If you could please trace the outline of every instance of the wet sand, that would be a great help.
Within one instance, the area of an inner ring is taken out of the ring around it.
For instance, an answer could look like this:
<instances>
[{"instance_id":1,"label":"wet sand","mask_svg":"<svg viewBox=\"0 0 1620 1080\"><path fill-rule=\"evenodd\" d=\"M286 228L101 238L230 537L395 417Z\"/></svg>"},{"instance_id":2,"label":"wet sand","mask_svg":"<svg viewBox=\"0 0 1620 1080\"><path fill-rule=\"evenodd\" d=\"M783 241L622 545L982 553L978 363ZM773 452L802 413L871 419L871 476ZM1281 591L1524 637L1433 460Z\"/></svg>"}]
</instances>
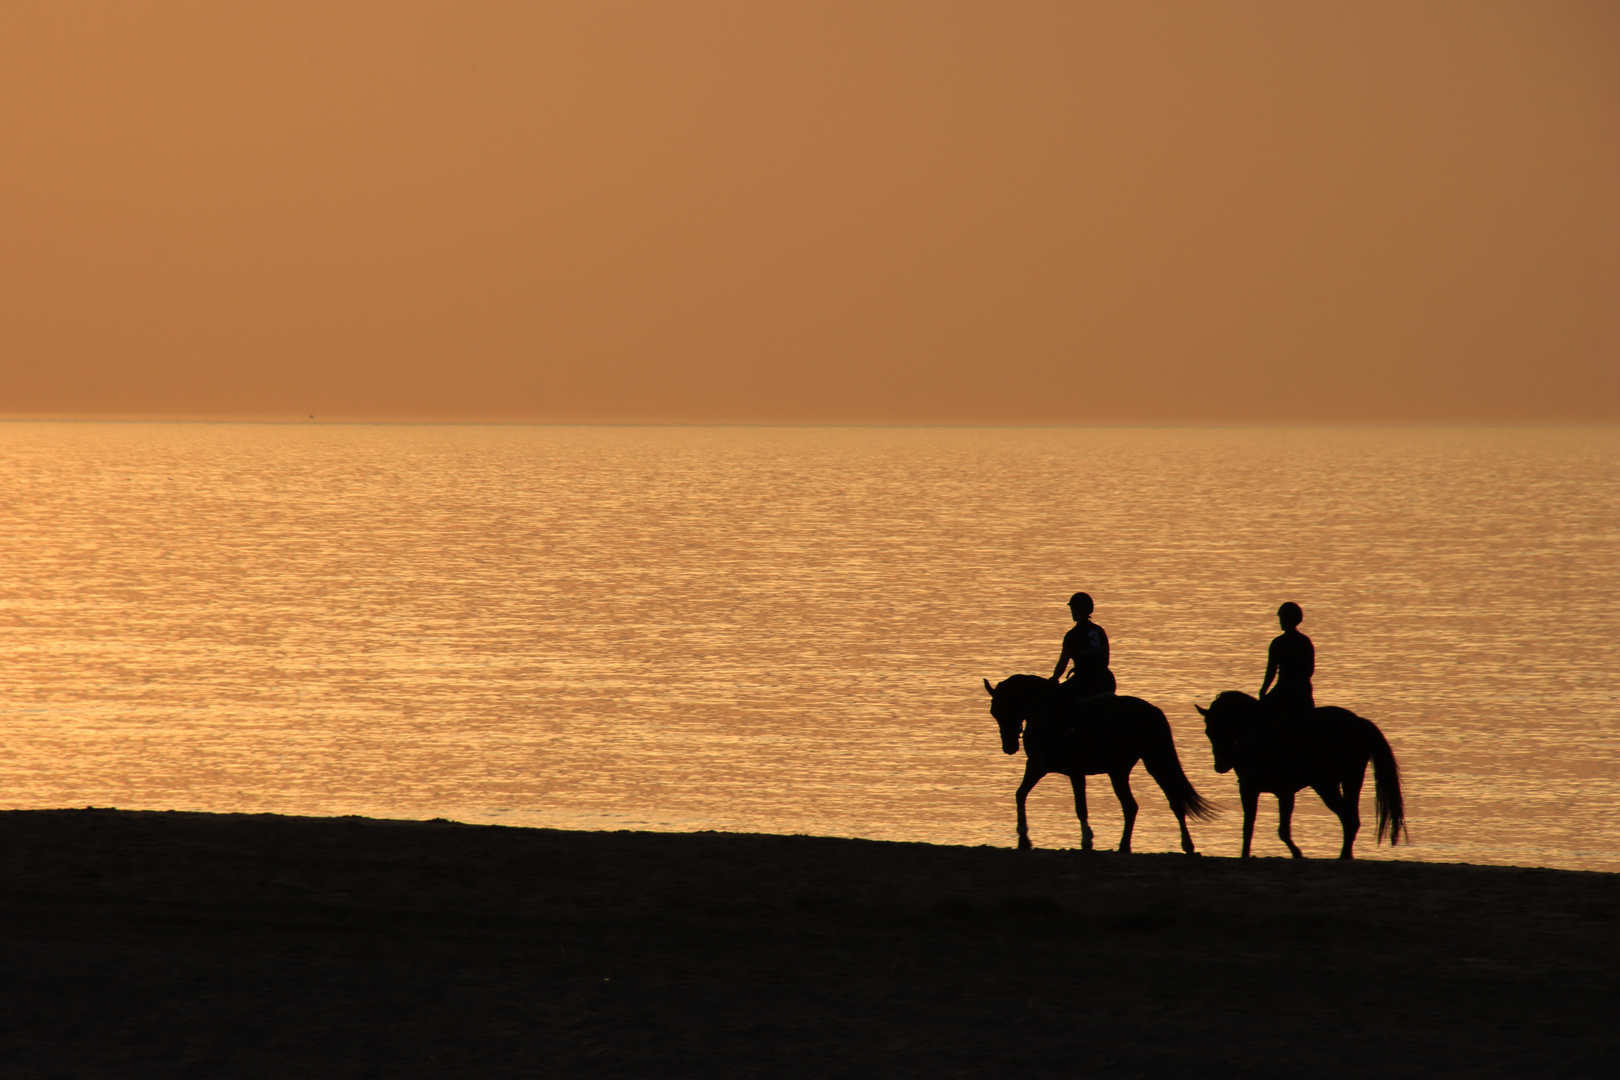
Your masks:
<instances>
[{"instance_id":1,"label":"wet sand","mask_svg":"<svg viewBox=\"0 0 1620 1080\"><path fill-rule=\"evenodd\" d=\"M1620 875L1437 864L1223 859L951 847L767 835L570 832L411 822L85 810L0 813L5 978L0 1050L6 1078L105 1077L884 1077L1611 1076L1620 1046Z\"/></svg>"}]
</instances>

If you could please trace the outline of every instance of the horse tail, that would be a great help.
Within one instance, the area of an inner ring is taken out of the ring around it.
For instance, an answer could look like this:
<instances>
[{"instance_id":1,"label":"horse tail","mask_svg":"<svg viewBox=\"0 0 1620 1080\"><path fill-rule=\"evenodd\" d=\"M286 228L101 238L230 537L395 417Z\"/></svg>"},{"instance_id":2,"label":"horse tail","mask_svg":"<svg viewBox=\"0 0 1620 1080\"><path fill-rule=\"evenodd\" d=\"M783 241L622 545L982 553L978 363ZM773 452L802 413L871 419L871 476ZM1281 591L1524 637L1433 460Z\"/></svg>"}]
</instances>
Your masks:
<instances>
[{"instance_id":1,"label":"horse tail","mask_svg":"<svg viewBox=\"0 0 1620 1080\"><path fill-rule=\"evenodd\" d=\"M1398 766L1389 743L1379 728L1372 721L1362 718L1369 732L1371 744L1371 756L1374 772L1377 825L1375 844L1383 840L1387 829L1391 846L1395 846L1406 833L1403 799Z\"/></svg>"},{"instance_id":2,"label":"horse tail","mask_svg":"<svg viewBox=\"0 0 1620 1080\"><path fill-rule=\"evenodd\" d=\"M1197 792L1186 775L1178 756L1169 723L1162 710L1150 705L1153 715L1149 722L1148 744L1143 755L1143 763L1166 795L1174 812L1196 820L1206 820L1218 814L1218 808L1209 800Z\"/></svg>"}]
</instances>

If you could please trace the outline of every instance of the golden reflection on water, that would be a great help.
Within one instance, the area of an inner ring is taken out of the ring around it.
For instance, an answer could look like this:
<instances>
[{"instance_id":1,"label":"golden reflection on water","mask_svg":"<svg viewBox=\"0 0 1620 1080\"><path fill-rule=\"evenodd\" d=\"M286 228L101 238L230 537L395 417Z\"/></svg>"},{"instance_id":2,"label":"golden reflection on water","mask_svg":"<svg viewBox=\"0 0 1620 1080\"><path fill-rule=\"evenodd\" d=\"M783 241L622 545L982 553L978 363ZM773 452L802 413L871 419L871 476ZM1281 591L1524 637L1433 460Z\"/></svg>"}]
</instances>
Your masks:
<instances>
[{"instance_id":1,"label":"golden reflection on water","mask_svg":"<svg viewBox=\"0 0 1620 1080\"><path fill-rule=\"evenodd\" d=\"M426 817L579 828L728 829L1005 845L1013 841L1012 795L1022 760L1002 756L980 677L1051 671L1074 589L1089 589L1111 638L1119 689L1157 702L1170 716L1189 776L1228 811L1193 834L1205 852L1236 854L1239 822L1233 779L1214 775L1194 704L1226 688L1257 690L1279 601L1300 601L1318 653L1317 701L1348 706L1380 723L1404 766L1414 844L1394 856L1620 870L1620 601L1620 431L1582 430L769 429L0 423L0 727L0 803L15 807L81 806ZM1066 783L1049 777L1030 800L1036 846L1078 846ZM1137 850L1176 850L1175 823L1140 769ZM1306 792L1294 834L1310 856L1335 853L1337 822ZM1112 845L1119 815L1105 778L1094 778L1090 803L1101 842ZM1256 852L1281 855L1271 799L1263 801ZM1389 858L1364 831L1358 854Z\"/></svg>"}]
</instances>

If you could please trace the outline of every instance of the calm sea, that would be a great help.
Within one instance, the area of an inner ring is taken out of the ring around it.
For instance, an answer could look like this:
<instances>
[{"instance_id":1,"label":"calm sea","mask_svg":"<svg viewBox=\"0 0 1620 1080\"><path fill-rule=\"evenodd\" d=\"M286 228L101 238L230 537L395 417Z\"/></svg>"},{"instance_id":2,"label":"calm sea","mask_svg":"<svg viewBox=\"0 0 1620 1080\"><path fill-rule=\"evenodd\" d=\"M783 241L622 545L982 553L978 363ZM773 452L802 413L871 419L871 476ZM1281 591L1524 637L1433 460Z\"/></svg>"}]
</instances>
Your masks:
<instances>
[{"instance_id":1,"label":"calm sea","mask_svg":"<svg viewBox=\"0 0 1620 1080\"><path fill-rule=\"evenodd\" d=\"M1193 831L1204 852L1236 854L1240 821L1233 778L1215 775L1194 705L1225 689L1257 690L1279 601L1299 601L1318 654L1317 698L1375 719L1395 746L1409 791L1412 847L1376 849L1364 831L1359 855L1620 870L1620 430L863 429L3 423L0 435L0 804L366 815L595 829L747 830L1007 846L1022 759L1002 756L981 678L1052 670L1074 590L1093 593L1120 687L1165 709L1192 780L1227 812ZM1054 776L1030 800L1036 846L1079 845L1066 784ZM1137 850L1175 850L1174 820L1140 769ZM1338 825L1307 792L1294 833L1311 856L1334 855ZM1093 779L1091 805L1101 841L1112 846L1120 814L1104 778ZM1257 830L1259 854L1283 855L1269 798Z\"/></svg>"}]
</instances>

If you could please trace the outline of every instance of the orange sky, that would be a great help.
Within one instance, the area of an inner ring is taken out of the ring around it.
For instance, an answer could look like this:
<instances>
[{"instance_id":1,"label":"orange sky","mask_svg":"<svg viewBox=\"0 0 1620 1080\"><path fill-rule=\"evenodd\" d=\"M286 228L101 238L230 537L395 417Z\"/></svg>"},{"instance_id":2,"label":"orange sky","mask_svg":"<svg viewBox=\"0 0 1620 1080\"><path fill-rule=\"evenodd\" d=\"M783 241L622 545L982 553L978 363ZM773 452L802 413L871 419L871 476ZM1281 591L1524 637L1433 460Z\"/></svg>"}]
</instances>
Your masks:
<instances>
[{"instance_id":1,"label":"orange sky","mask_svg":"<svg viewBox=\"0 0 1620 1080\"><path fill-rule=\"evenodd\" d=\"M1068 422L1620 421L1620 6L1596 3L951 3L944 0L768 3L71 2L10 0L0 23L0 414L731 421Z\"/></svg>"}]
</instances>

